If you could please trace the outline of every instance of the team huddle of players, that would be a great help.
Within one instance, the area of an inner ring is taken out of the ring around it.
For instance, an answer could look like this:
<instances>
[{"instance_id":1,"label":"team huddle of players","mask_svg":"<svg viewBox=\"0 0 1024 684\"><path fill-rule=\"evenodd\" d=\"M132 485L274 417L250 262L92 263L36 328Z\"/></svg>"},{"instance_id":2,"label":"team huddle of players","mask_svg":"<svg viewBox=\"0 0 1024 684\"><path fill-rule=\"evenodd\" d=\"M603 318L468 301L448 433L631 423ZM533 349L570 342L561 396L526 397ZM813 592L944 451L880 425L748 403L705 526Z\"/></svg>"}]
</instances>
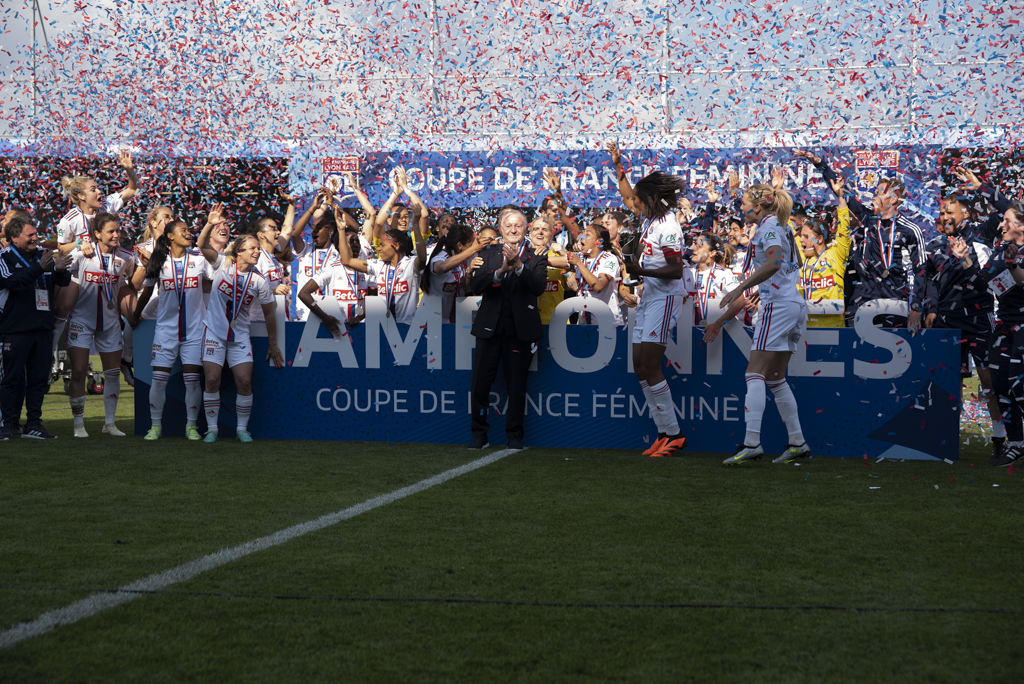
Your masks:
<instances>
[{"instance_id":1,"label":"team huddle of players","mask_svg":"<svg viewBox=\"0 0 1024 684\"><path fill-rule=\"evenodd\" d=\"M237 387L237 438L246 443L253 396L250 321L265 321L270 338L269 356L279 367L283 361L275 342L274 307L290 305L292 263L297 260L295 321L315 314L334 335L362 320L366 297L379 296L396 323L411 323L419 305L440 305L444 322L454 322L456 306L483 251L499 242L502 226L511 221L530 231L525 247L547 255L549 284L539 303L543 324L566 296L582 297L574 322L592 325L598 312L610 311L617 324L624 325L630 308L636 309L633 337L634 368L660 434L645 454L664 457L685 446L661 368L665 345L687 297L693 299L694 325L705 326L705 339L712 339L737 315L755 327L747 379L745 440L727 464L761 457L760 420L770 388L791 437L778 462L788 462L810 452L800 430L796 401L784 377L805 325L849 325L864 305L890 299L905 306L869 311L885 326L961 328L965 373L972 359L990 399L994 439L993 462L1005 465L1020 457L1024 444L1020 409L1024 388L1008 368L1024 360L1024 302L1018 246L1024 243L1022 205L985 186L965 167L956 172L965 185L943 199L939 235L926 245L919 228L901 212L905 188L895 179L881 180L869 207L857 200L824 160L808 152L796 153L818 166L837 197L838 208L831 222L796 212L779 173L770 182L741 189L736 174L730 175L728 217L718 217L722 193L709 183L705 211L694 214L684 196L681 178L654 172L631 186L616 145L608 144L625 210L600 213L586 225L569 213L556 173L544 174L551 191L529 223L520 207L504 207L495 226L473 230L448 212L433 218L398 168L387 203L375 210L353 176L346 183L362 207L362 222L341 207L333 189L322 188L306 212L296 218L294 199L281 193L287 208L282 222L261 217L234 239L223 206L212 207L198 236L165 205L150 210L141 241L132 249L123 249L118 210L135 194L137 183L130 154L118 157L130 180L124 190L104 197L94 180L81 176L62 180L72 207L58 225L59 250L71 257L72 282L55 296L56 341L65 326L72 376L69 394L77 437L87 437L83 416L89 350L100 353L104 376L104 434L123 435L114 423L121 371L131 378L132 327L145 318L157 319L152 354L151 429L146 439L158 439L171 366L180 359L185 377L188 439L203 439L196 427L200 409L206 413L208 443L217 439L222 367L230 367ZM985 199L993 214L971 221L971 210L977 197Z\"/></svg>"}]
</instances>

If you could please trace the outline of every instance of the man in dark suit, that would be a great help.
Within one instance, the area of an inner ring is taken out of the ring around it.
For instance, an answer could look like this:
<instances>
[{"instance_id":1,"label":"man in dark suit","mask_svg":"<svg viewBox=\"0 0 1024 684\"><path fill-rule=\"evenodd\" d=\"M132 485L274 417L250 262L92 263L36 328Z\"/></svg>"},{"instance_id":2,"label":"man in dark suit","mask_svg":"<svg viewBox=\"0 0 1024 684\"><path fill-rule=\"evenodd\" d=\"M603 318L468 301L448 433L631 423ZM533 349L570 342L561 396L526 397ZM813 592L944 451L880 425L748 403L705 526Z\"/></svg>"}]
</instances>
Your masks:
<instances>
[{"instance_id":1,"label":"man in dark suit","mask_svg":"<svg viewBox=\"0 0 1024 684\"><path fill-rule=\"evenodd\" d=\"M522 450L527 375L539 339L544 336L537 299L545 290L547 279L547 258L534 253L526 237L527 225L525 214L517 210L502 211L499 226L503 244L490 246L481 253L484 263L473 274L470 284L472 293L483 297L471 333L477 338L471 387L472 439L469 449L481 449L489 446L487 414L489 409L490 388L497 374L499 362L503 365L508 392L508 406L506 416L507 449Z\"/></svg>"}]
</instances>

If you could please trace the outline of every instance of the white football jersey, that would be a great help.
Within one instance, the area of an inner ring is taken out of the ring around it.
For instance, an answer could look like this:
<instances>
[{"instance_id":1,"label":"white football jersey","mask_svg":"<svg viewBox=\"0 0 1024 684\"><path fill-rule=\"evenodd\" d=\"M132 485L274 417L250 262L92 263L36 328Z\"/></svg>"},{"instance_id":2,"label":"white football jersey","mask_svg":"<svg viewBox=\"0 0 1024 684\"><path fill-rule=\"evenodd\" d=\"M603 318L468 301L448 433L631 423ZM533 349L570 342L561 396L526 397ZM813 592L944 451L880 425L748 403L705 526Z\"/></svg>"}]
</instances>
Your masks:
<instances>
[{"instance_id":1,"label":"white football jersey","mask_svg":"<svg viewBox=\"0 0 1024 684\"><path fill-rule=\"evenodd\" d=\"M261 249L259 259L255 267L265 278L268 283L271 294L285 279L284 269L278 259L273 254L269 253L265 250ZM264 321L264 317L262 309L258 302L254 302L251 308L249 321Z\"/></svg>"},{"instance_id":2,"label":"white football jersey","mask_svg":"<svg viewBox=\"0 0 1024 684\"><path fill-rule=\"evenodd\" d=\"M58 244L65 244L74 242L79 238L86 242L91 241L89 226L95 215L86 215L77 207L70 210L60 221L57 228ZM115 193L105 198L103 211L115 214L123 207L124 203L119 193Z\"/></svg>"},{"instance_id":3,"label":"white football jersey","mask_svg":"<svg viewBox=\"0 0 1024 684\"><path fill-rule=\"evenodd\" d=\"M577 293L579 297L598 299L609 306L618 325L623 324L618 294L618 288L621 277L621 269L617 257L611 251L602 251L596 257L590 258L580 254L580 258L590 272L596 276L607 275L612 279L600 292L593 291L583 278L581 270L577 267L575 273L578 289ZM585 317L581 316L579 321L583 322Z\"/></svg>"},{"instance_id":4,"label":"white football jersey","mask_svg":"<svg viewBox=\"0 0 1024 684\"><path fill-rule=\"evenodd\" d=\"M297 291L300 292L306 283L312 280L314 276L336 265L340 265L340 255L332 243L327 248L317 249L310 243L306 243L306 246L298 256L298 269L296 279ZM296 320L305 320L308 313L300 301L296 299Z\"/></svg>"},{"instance_id":5,"label":"white football jersey","mask_svg":"<svg viewBox=\"0 0 1024 684\"><path fill-rule=\"evenodd\" d=\"M430 294L424 294L424 298L428 297L440 296L442 300L441 309L442 313L442 321L446 323L455 323L455 311L457 299L463 278L466 272L467 266L472 259L467 260L446 273L435 273L433 269L434 264L442 264L452 256L445 250L440 250L430 263L427 274L430 279Z\"/></svg>"},{"instance_id":6,"label":"white football jersey","mask_svg":"<svg viewBox=\"0 0 1024 684\"><path fill-rule=\"evenodd\" d=\"M667 257L680 257L683 243L682 231L674 213L669 212L664 218L645 221L641 236L641 245L642 251L639 262L641 267L647 269L656 269L669 264ZM643 296L664 296L686 294L682 279L665 279L643 276Z\"/></svg>"},{"instance_id":7,"label":"white football jersey","mask_svg":"<svg viewBox=\"0 0 1024 684\"><path fill-rule=\"evenodd\" d=\"M154 287L154 294L160 292L156 316L156 329L166 335L177 335L178 341L193 340L202 341L206 308L203 293L203 280L212 281L217 269L222 265L223 257L218 257L217 265L211 265L199 250L188 250L182 258L176 260L168 253L158 279L145 278L144 287Z\"/></svg>"},{"instance_id":8,"label":"white football jersey","mask_svg":"<svg viewBox=\"0 0 1024 684\"><path fill-rule=\"evenodd\" d=\"M271 304L274 300L273 292L266 277L254 267L243 273L238 273L235 265L226 265L222 261L220 267L215 271L209 302L204 320L207 331L216 338L226 341L244 342L249 339L250 312L252 308L260 308L262 304Z\"/></svg>"},{"instance_id":9,"label":"white football jersey","mask_svg":"<svg viewBox=\"0 0 1024 684\"><path fill-rule=\"evenodd\" d=\"M778 247L781 254L781 267L772 277L758 286L758 292L762 304L785 301L804 302L798 288L800 266L795 240L790 229L781 227L775 216L770 215L763 218L749 244L744 270L753 273L767 262L766 252L770 247Z\"/></svg>"},{"instance_id":10,"label":"white football jersey","mask_svg":"<svg viewBox=\"0 0 1024 684\"><path fill-rule=\"evenodd\" d=\"M726 308L720 308L719 304L728 292L738 286L740 282L731 270L715 263L710 269L696 272L695 286L694 319L694 325L704 325L716 322L725 312Z\"/></svg>"},{"instance_id":11,"label":"white football jersey","mask_svg":"<svg viewBox=\"0 0 1024 684\"><path fill-rule=\"evenodd\" d=\"M363 306L366 293L366 275L357 271L347 268L339 261L316 274L312 279L317 285L319 290L314 296L314 300L321 299L325 296L332 296L337 300L345 317L349 318L356 315L356 309Z\"/></svg>"},{"instance_id":12,"label":"white football jersey","mask_svg":"<svg viewBox=\"0 0 1024 684\"><path fill-rule=\"evenodd\" d=\"M134 272L137 263L133 252L118 248L111 254L102 254L97 247L92 257L85 257L81 250L76 249L71 252L72 262L70 268L73 280L79 285L78 296L71 315L75 321L95 331L101 331L116 326L120 327L120 311L118 305L118 293L121 287L126 284Z\"/></svg>"},{"instance_id":13,"label":"white football jersey","mask_svg":"<svg viewBox=\"0 0 1024 684\"><path fill-rule=\"evenodd\" d=\"M367 260L367 280L377 288L377 296L385 298L385 303L393 312L396 322L411 323L417 307L421 274L414 257L403 257L396 268L378 259Z\"/></svg>"}]
</instances>

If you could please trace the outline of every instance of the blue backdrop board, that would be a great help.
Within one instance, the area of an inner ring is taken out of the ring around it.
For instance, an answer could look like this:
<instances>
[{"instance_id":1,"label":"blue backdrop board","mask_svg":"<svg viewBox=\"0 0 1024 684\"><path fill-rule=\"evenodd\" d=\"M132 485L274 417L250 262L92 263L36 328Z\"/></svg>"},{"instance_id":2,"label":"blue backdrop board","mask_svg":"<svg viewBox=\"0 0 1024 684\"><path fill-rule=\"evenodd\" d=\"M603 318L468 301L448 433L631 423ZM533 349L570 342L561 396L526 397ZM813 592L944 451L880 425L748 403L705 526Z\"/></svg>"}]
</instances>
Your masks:
<instances>
[{"instance_id":1,"label":"blue backdrop board","mask_svg":"<svg viewBox=\"0 0 1024 684\"><path fill-rule=\"evenodd\" d=\"M367 300L367 320L339 339L331 338L318 322L278 324L286 343L287 366L276 370L261 360L254 370L255 401L249 426L254 438L391 441L464 444L469 442L469 394L474 340L469 330L478 299L468 298L459 304L456 324L441 325L440 312L421 307L412 326L396 325L377 300ZM913 338L904 331L882 330L859 321L856 329L809 329L791 363L789 377L799 403L803 431L815 454L849 457L958 458L959 331L927 330ZM608 311L596 326L549 325L528 383L525 445L558 447L641 448L656 434L631 366L629 328L616 328ZM692 450L729 453L743 437L744 374L752 331L732 322L714 345L702 343L703 328L681 327L668 347L665 369L681 425ZM148 387L152 376L141 351L151 346L154 322L146 321L136 331L136 434L144 434L149 428ZM182 435L184 426L183 385L177 367L168 390L164 435ZM769 454L782 450L788 438L769 393L762 440ZM500 376L492 391L491 442L504 443L505 388ZM221 430L234 434L234 392L229 381L222 389ZM254 350L261 359L267 350L263 324L254 326ZM567 320L574 304L570 298L559 306L553 320ZM692 320L686 309L679 320Z\"/></svg>"}]
</instances>

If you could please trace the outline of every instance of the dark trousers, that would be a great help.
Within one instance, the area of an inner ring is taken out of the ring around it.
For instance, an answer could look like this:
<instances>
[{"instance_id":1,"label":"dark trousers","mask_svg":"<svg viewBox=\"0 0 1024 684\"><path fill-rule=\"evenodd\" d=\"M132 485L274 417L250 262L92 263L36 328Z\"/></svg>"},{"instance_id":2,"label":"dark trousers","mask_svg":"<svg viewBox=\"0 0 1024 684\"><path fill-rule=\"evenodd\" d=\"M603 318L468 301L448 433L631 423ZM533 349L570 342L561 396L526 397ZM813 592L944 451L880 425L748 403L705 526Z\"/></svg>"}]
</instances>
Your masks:
<instances>
[{"instance_id":1,"label":"dark trousers","mask_svg":"<svg viewBox=\"0 0 1024 684\"><path fill-rule=\"evenodd\" d=\"M23 398L27 409L26 426L38 426L41 422L42 406L46 392L52 361L52 330L0 335L2 350L0 357L0 407L3 427L12 428L20 416Z\"/></svg>"},{"instance_id":2,"label":"dark trousers","mask_svg":"<svg viewBox=\"0 0 1024 684\"><path fill-rule=\"evenodd\" d=\"M508 393L508 406L506 416L506 436L522 440L524 435L523 422L525 411L526 387L528 372L532 359L536 342L524 342L512 334L500 332L488 339L477 338L471 387L472 436L487 438L489 427L487 419L491 386L497 375L499 363L503 366Z\"/></svg>"},{"instance_id":3,"label":"dark trousers","mask_svg":"<svg viewBox=\"0 0 1024 684\"><path fill-rule=\"evenodd\" d=\"M1024 401L1024 384L1021 379L1024 374L1024 330L1013 330L1017 326L998 324L993 334L989 357L992 390L997 396L1006 431L1008 441L1024 441L1024 413L1021 406Z\"/></svg>"}]
</instances>

